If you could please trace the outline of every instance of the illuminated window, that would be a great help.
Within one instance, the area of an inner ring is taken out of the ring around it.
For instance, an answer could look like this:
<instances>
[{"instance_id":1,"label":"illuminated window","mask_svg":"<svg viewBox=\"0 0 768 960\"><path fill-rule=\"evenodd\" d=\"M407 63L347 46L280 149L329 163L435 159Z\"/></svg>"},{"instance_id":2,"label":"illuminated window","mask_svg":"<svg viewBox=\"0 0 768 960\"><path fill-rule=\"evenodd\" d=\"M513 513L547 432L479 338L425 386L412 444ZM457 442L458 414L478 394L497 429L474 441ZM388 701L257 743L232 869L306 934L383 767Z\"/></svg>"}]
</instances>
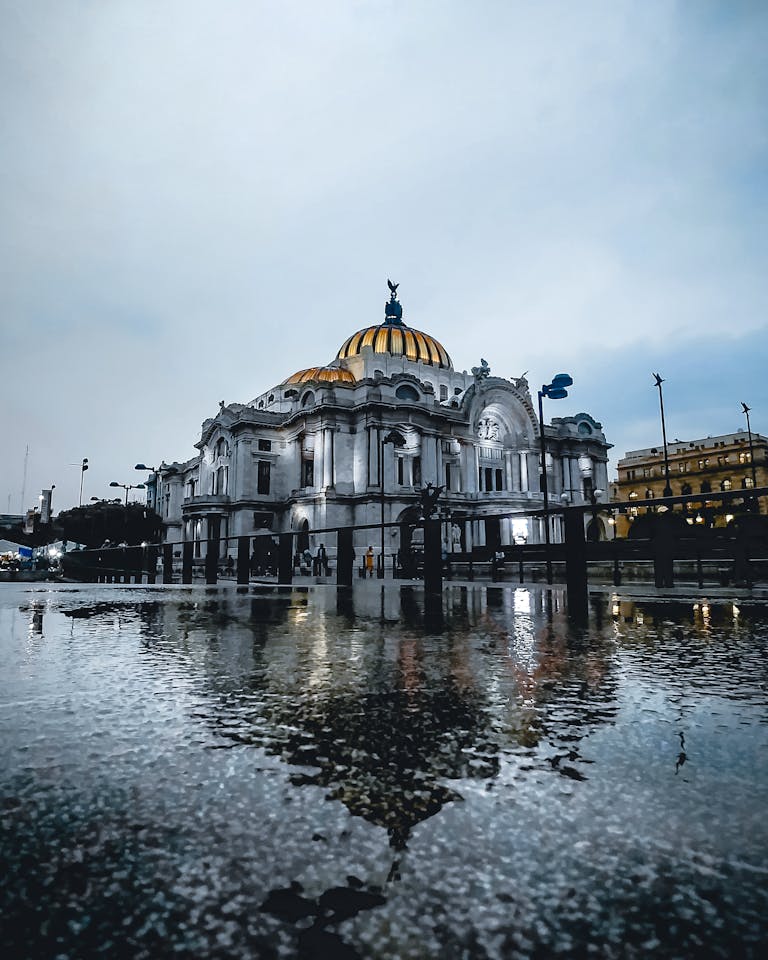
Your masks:
<instances>
[{"instance_id":1,"label":"illuminated window","mask_svg":"<svg viewBox=\"0 0 768 960\"><path fill-rule=\"evenodd\" d=\"M746 489L754 487L754 480L750 477L744 477L742 480L742 488Z\"/></svg>"},{"instance_id":2,"label":"illuminated window","mask_svg":"<svg viewBox=\"0 0 768 960\"><path fill-rule=\"evenodd\" d=\"M751 456L749 452L743 451L739 453L739 463L742 464L751 463Z\"/></svg>"},{"instance_id":3,"label":"illuminated window","mask_svg":"<svg viewBox=\"0 0 768 960\"><path fill-rule=\"evenodd\" d=\"M720 487L721 491L728 491L732 489L732 482L730 478L726 478L721 481Z\"/></svg>"},{"instance_id":4,"label":"illuminated window","mask_svg":"<svg viewBox=\"0 0 768 960\"><path fill-rule=\"evenodd\" d=\"M637 499L639 495L638 494L637 492L633 490L628 494L628 498L631 499Z\"/></svg>"}]
</instances>

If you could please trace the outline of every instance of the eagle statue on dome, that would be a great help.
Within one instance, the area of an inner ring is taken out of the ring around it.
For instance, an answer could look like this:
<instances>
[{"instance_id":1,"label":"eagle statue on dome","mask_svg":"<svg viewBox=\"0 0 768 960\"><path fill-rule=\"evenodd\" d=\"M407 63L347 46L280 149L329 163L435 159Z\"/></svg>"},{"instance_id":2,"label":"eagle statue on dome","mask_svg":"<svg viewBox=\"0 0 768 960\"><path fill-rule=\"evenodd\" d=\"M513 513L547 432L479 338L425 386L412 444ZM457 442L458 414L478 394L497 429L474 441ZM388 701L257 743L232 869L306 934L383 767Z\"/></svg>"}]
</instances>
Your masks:
<instances>
[{"instance_id":1,"label":"eagle statue on dome","mask_svg":"<svg viewBox=\"0 0 768 960\"><path fill-rule=\"evenodd\" d=\"M385 305L385 323L394 324L402 324L402 307L397 298L397 290L400 283L393 283L389 278L387 281L391 296L389 301Z\"/></svg>"}]
</instances>

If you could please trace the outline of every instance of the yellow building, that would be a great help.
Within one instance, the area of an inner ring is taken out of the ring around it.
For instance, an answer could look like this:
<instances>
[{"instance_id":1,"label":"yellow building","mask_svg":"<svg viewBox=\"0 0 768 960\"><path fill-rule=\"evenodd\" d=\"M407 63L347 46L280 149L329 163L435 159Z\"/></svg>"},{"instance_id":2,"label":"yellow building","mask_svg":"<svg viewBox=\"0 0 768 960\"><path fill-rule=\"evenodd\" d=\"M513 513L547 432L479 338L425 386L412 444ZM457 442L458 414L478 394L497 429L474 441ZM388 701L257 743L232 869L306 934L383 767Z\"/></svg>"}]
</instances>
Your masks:
<instances>
[{"instance_id":1,"label":"yellow building","mask_svg":"<svg viewBox=\"0 0 768 960\"><path fill-rule=\"evenodd\" d=\"M736 513L743 511L743 504L707 500L706 493L745 489L768 485L768 438L753 432L751 453L748 433L743 429L731 434L686 442L676 440L668 444L669 479L672 496L692 495L690 505L687 509L689 522L724 527ZM666 484L663 446L627 452L618 464L618 480L612 483L612 501L643 501L663 497ZM617 516L617 536L626 537L635 517L646 512L647 506L630 507L626 513ZM761 501L760 512L766 513L766 504Z\"/></svg>"}]
</instances>

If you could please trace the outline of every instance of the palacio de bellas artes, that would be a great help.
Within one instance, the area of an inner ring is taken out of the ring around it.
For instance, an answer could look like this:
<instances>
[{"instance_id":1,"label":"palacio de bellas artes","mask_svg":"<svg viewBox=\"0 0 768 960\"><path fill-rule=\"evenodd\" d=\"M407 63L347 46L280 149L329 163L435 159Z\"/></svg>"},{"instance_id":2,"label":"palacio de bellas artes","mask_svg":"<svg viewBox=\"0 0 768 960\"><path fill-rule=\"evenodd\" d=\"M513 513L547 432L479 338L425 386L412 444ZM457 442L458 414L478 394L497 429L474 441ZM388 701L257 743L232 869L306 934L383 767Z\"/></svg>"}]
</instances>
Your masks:
<instances>
[{"instance_id":1,"label":"palacio de bellas artes","mask_svg":"<svg viewBox=\"0 0 768 960\"><path fill-rule=\"evenodd\" d=\"M443 552L488 552L516 543L543 543L543 518L529 515L542 505L539 422L526 376L501 377L484 358L469 372L456 370L448 352L436 337L411 325L398 298L398 284L390 281L383 322L372 323L346 337L331 362L293 372L249 402L220 402L218 413L203 423L195 457L183 462L164 462L152 479L151 495L162 518L165 543L193 542L195 557L205 557L207 539L219 540L222 558L236 552L236 538L258 530L294 533L297 550L315 553L320 541L311 531L335 527L389 524L383 545L384 567L388 576L397 558L416 548L424 490L439 492ZM608 490L607 457L609 447L601 424L588 413L554 419L544 427L549 495L561 502L583 504ZM373 543L378 566L382 552L374 531L355 529L354 550L359 558ZM549 516L551 542L563 541L561 515ZM585 523L603 523L603 519L585 514ZM334 537L326 544L333 555Z\"/></svg>"}]
</instances>

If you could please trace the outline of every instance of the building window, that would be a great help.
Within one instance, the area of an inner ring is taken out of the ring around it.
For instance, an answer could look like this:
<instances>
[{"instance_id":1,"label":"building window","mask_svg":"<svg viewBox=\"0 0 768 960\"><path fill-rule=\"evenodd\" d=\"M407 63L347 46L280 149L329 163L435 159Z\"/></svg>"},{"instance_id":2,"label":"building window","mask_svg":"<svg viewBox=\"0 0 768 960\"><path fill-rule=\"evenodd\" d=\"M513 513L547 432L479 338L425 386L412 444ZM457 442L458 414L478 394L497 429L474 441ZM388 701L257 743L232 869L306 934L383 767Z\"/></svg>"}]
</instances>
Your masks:
<instances>
[{"instance_id":1,"label":"building window","mask_svg":"<svg viewBox=\"0 0 768 960\"><path fill-rule=\"evenodd\" d=\"M705 480L701 482L700 493L707 493L711 492L711 484L709 480Z\"/></svg>"},{"instance_id":2,"label":"building window","mask_svg":"<svg viewBox=\"0 0 768 960\"><path fill-rule=\"evenodd\" d=\"M742 488L746 489L754 487L754 482L752 477L744 477L742 480Z\"/></svg>"},{"instance_id":3,"label":"building window","mask_svg":"<svg viewBox=\"0 0 768 960\"><path fill-rule=\"evenodd\" d=\"M225 466L220 466L217 470L214 476L214 487L212 492L215 494L226 495L228 491L228 468Z\"/></svg>"},{"instance_id":4,"label":"building window","mask_svg":"<svg viewBox=\"0 0 768 960\"><path fill-rule=\"evenodd\" d=\"M698 468L701 470L705 469L709 467L709 458L703 459L698 459Z\"/></svg>"},{"instance_id":5,"label":"building window","mask_svg":"<svg viewBox=\"0 0 768 960\"><path fill-rule=\"evenodd\" d=\"M630 499L637 499L639 495L638 494L635 490L629 492L628 497Z\"/></svg>"},{"instance_id":6,"label":"building window","mask_svg":"<svg viewBox=\"0 0 768 960\"><path fill-rule=\"evenodd\" d=\"M418 456L413 458L412 467L412 481L414 486L421 486L421 460Z\"/></svg>"},{"instance_id":7,"label":"building window","mask_svg":"<svg viewBox=\"0 0 768 960\"><path fill-rule=\"evenodd\" d=\"M626 473L627 480L632 480L636 479L636 470L634 469L630 469L632 470L627 470L627 475Z\"/></svg>"},{"instance_id":8,"label":"building window","mask_svg":"<svg viewBox=\"0 0 768 960\"><path fill-rule=\"evenodd\" d=\"M303 396L301 402L302 409L303 408L314 405L315 399L314 393L311 391L307 391Z\"/></svg>"},{"instance_id":9,"label":"building window","mask_svg":"<svg viewBox=\"0 0 768 960\"><path fill-rule=\"evenodd\" d=\"M729 458L727 454L725 455L717 457L717 462L718 466L723 466L729 463Z\"/></svg>"},{"instance_id":10,"label":"building window","mask_svg":"<svg viewBox=\"0 0 768 960\"><path fill-rule=\"evenodd\" d=\"M224 438L220 438L217 442L215 448L215 457L222 457L228 455L228 449L226 441Z\"/></svg>"},{"instance_id":11,"label":"building window","mask_svg":"<svg viewBox=\"0 0 768 960\"><path fill-rule=\"evenodd\" d=\"M395 390L395 395L398 399L407 401L418 402L420 398L418 391L411 384L402 384Z\"/></svg>"},{"instance_id":12,"label":"building window","mask_svg":"<svg viewBox=\"0 0 768 960\"><path fill-rule=\"evenodd\" d=\"M692 494L692 486L688 483L683 483L681 489L682 495L688 495Z\"/></svg>"},{"instance_id":13,"label":"building window","mask_svg":"<svg viewBox=\"0 0 768 960\"><path fill-rule=\"evenodd\" d=\"M642 473L643 478L650 478L653 474L653 470L650 468L643 468Z\"/></svg>"},{"instance_id":14,"label":"building window","mask_svg":"<svg viewBox=\"0 0 768 960\"><path fill-rule=\"evenodd\" d=\"M633 506L629 508L629 515L635 519L638 515L638 508Z\"/></svg>"},{"instance_id":15,"label":"building window","mask_svg":"<svg viewBox=\"0 0 768 960\"><path fill-rule=\"evenodd\" d=\"M284 392L284 399L293 399L298 396L298 391L294 389L289 389Z\"/></svg>"},{"instance_id":16,"label":"building window","mask_svg":"<svg viewBox=\"0 0 768 960\"><path fill-rule=\"evenodd\" d=\"M455 389L454 387L454 396L458 396L463 392L461 388L456 387Z\"/></svg>"},{"instance_id":17,"label":"building window","mask_svg":"<svg viewBox=\"0 0 768 960\"><path fill-rule=\"evenodd\" d=\"M738 459L740 464L745 464L751 462L751 456L749 452L743 451L739 453L739 457Z\"/></svg>"},{"instance_id":18,"label":"building window","mask_svg":"<svg viewBox=\"0 0 768 960\"><path fill-rule=\"evenodd\" d=\"M404 457L397 457L396 469L397 471L397 483L402 486L404 482Z\"/></svg>"},{"instance_id":19,"label":"building window","mask_svg":"<svg viewBox=\"0 0 768 960\"><path fill-rule=\"evenodd\" d=\"M484 468L485 480L485 491L493 491L493 469L489 467Z\"/></svg>"},{"instance_id":20,"label":"building window","mask_svg":"<svg viewBox=\"0 0 768 960\"><path fill-rule=\"evenodd\" d=\"M271 451L272 447L272 441L267 439L258 439L258 450L261 451L267 452Z\"/></svg>"},{"instance_id":21,"label":"building window","mask_svg":"<svg viewBox=\"0 0 768 960\"><path fill-rule=\"evenodd\" d=\"M313 459L303 458L301 465L301 487L310 487L314 486L313 467Z\"/></svg>"},{"instance_id":22,"label":"building window","mask_svg":"<svg viewBox=\"0 0 768 960\"><path fill-rule=\"evenodd\" d=\"M652 489L648 488L645 491L645 499L653 499L654 497L654 493Z\"/></svg>"},{"instance_id":23,"label":"building window","mask_svg":"<svg viewBox=\"0 0 768 960\"><path fill-rule=\"evenodd\" d=\"M730 478L726 478L721 481L720 487L721 491L728 491L732 489L732 482Z\"/></svg>"},{"instance_id":24,"label":"building window","mask_svg":"<svg viewBox=\"0 0 768 960\"><path fill-rule=\"evenodd\" d=\"M496 490L499 491L503 490L503 471L500 469L496 469L495 472Z\"/></svg>"},{"instance_id":25,"label":"building window","mask_svg":"<svg viewBox=\"0 0 768 960\"><path fill-rule=\"evenodd\" d=\"M258 471L257 490L258 494L269 494L270 490L270 471L271 465L269 461L258 460Z\"/></svg>"},{"instance_id":26,"label":"building window","mask_svg":"<svg viewBox=\"0 0 768 960\"><path fill-rule=\"evenodd\" d=\"M446 401L448 398L448 387L444 385L440 385L439 390L439 396L441 401Z\"/></svg>"},{"instance_id":27,"label":"building window","mask_svg":"<svg viewBox=\"0 0 768 960\"><path fill-rule=\"evenodd\" d=\"M446 462L445 467L445 487L448 492L452 489L452 477L451 464Z\"/></svg>"}]
</instances>

